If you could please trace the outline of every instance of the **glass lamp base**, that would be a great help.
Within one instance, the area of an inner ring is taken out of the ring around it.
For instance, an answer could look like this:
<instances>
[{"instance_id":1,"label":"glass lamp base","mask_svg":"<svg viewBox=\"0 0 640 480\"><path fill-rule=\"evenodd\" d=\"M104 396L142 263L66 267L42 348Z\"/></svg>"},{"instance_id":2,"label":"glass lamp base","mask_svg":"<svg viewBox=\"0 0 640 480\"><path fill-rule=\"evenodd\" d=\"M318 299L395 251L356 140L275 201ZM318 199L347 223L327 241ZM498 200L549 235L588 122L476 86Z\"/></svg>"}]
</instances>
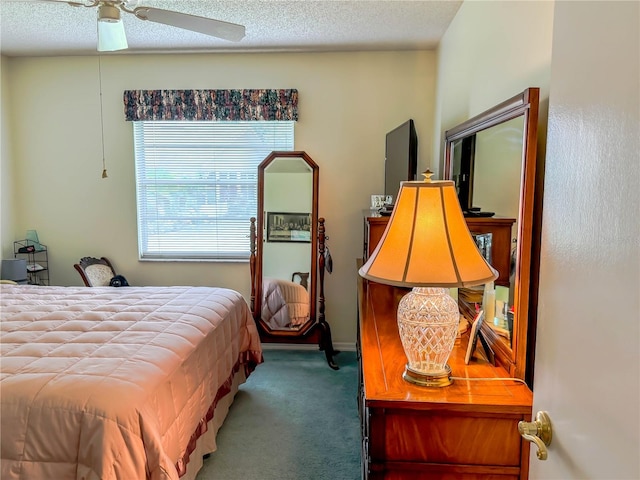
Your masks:
<instances>
[{"instance_id":1,"label":"glass lamp base","mask_svg":"<svg viewBox=\"0 0 640 480\"><path fill-rule=\"evenodd\" d=\"M453 380L450 378L451 372L449 365L445 365L445 369L441 372L425 373L413 370L407 365L403 374L403 379L408 382L422 386L435 387L444 387L452 384Z\"/></svg>"},{"instance_id":2,"label":"glass lamp base","mask_svg":"<svg viewBox=\"0 0 640 480\"><path fill-rule=\"evenodd\" d=\"M407 358L407 366L402 377L407 381L418 385L439 387L449 385L453 382L449 378L451 370L447 363L453 348L458 331L459 321L460 316L457 303L449 294L446 289L437 287L415 287L402 298L399 304L397 314L397 320L400 339Z\"/></svg>"}]
</instances>

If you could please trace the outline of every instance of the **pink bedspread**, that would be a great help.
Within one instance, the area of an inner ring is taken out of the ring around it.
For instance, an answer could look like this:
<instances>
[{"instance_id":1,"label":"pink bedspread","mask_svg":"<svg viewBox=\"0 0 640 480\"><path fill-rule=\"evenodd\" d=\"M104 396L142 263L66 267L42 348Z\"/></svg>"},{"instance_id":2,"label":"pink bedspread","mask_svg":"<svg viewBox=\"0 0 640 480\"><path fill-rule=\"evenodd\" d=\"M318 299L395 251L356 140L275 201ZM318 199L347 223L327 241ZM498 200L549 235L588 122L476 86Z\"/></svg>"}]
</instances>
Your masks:
<instances>
[{"instance_id":1,"label":"pink bedspread","mask_svg":"<svg viewBox=\"0 0 640 480\"><path fill-rule=\"evenodd\" d=\"M189 457L195 439L203 429L219 394L227 390L235 371L241 368L248 374L262 359L260 343L254 321L245 301L239 293L227 289L200 287L45 287L2 285L0 301L1 316L0 443L2 479L178 479Z\"/></svg>"},{"instance_id":2,"label":"pink bedspread","mask_svg":"<svg viewBox=\"0 0 640 480\"><path fill-rule=\"evenodd\" d=\"M308 292L302 285L289 281L273 278L264 277L263 282L263 296L261 318L274 330L283 330L299 327L309 320L310 310L310 301Z\"/></svg>"}]
</instances>

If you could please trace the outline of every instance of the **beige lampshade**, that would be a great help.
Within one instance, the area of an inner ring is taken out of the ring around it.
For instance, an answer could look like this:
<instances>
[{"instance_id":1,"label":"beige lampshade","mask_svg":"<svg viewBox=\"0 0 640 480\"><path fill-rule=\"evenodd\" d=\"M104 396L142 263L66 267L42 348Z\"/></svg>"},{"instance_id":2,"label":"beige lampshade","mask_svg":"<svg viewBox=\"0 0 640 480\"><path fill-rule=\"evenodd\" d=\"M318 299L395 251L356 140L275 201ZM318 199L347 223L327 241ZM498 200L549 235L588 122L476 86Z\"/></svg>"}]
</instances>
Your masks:
<instances>
[{"instance_id":1,"label":"beige lampshade","mask_svg":"<svg viewBox=\"0 0 640 480\"><path fill-rule=\"evenodd\" d=\"M406 287L427 286L448 288L472 286L489 283L499 275L481 255L469 231L459 204L453 181L427 181L422 182L403 182L390 220L376 249L358 272L365 278L380 283Z\"/></svg>"}]
</instances>

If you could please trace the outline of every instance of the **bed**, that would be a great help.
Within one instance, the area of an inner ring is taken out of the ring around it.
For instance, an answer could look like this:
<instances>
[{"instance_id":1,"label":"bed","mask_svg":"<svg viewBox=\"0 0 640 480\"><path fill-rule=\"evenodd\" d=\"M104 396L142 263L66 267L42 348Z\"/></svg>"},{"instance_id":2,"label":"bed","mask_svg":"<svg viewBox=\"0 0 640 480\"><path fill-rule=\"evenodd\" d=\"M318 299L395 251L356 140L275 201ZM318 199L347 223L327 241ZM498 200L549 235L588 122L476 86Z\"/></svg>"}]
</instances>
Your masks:
<instances>
[{"instance_id":1,"label":"bed","mask_svg":"<svg viewBox=\"0 0 640 480\"><path fill-rule=\"evenodd\" d=\"M16 479L193 479L202 464L202 455L216 450L215 437L239 386L263 359L256 326L246 302L239 293L228 289L204 287L58 287L0 285L1 328L0 403L1 455L0 476L3 480Z\"/></svg>"},{"instance_id":2,"label":"bed","mask_svg":"<svg viewBox=\"0 0 640 480\"><path fill-rule=\"evenodd\" d=\"M310 302L309 295L306 288L299 284L290 281L274 278L265 277L263 280L263 296L261 317L263 321L267 323L272 330L295 330L300 328L310 319Z\"/></svg>"}]
</instances>

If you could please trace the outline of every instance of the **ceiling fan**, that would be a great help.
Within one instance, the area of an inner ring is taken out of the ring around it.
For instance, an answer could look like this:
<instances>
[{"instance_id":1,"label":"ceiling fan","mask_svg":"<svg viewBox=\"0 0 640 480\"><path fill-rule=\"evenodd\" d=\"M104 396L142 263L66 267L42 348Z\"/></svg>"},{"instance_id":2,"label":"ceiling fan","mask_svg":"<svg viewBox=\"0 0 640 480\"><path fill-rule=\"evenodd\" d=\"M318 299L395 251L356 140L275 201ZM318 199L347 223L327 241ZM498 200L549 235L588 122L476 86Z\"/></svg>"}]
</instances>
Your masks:
<instances>
[{"instance_id":1,"label":"ceiling fan","mask_svg":"<svg viewBox=\"0 0 640 480\"><path fill-rule=\"evenodd\" d=\"M66 3L75 7L97 8L98 51L114 51L127 49L128 45L121 17L121 12L132 14L140 20L146 20L200 33L230 41L240 41L245 35L245 27L241 25L204 17L146 6L137 6L138 0L94 0L78 1L56 0L43 0L49 2Z\"/></svg>"}]
</instances>

